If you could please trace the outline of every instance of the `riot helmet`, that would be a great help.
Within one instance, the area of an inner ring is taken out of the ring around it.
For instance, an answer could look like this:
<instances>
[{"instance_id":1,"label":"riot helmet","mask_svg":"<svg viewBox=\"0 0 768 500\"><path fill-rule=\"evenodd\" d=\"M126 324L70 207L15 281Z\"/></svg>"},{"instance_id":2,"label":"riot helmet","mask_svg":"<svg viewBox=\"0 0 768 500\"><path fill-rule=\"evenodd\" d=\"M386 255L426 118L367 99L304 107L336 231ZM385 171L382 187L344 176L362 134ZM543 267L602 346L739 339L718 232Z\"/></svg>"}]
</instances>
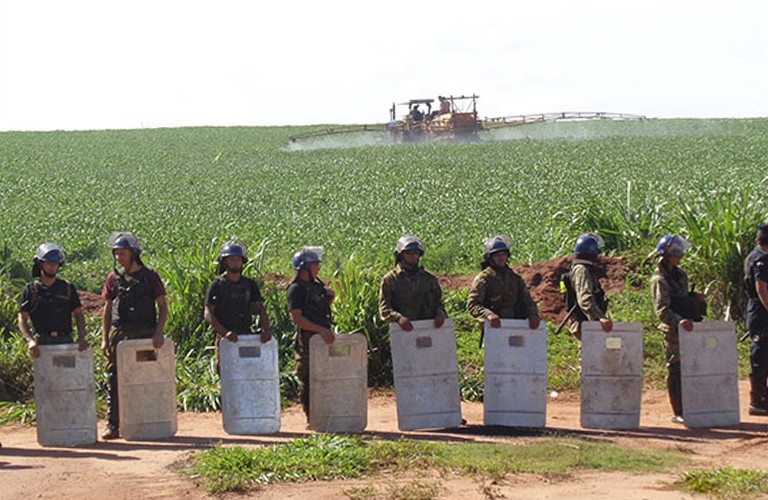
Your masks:
<instances>
[{"instance_id":1,"label":"riot helmet","mask_svg":"<svg viewBox=\"0 0 768 500\"><path fill-rule=\"evenodd\" d=\"M39 277L42 273L40 263L43 262L54 262L63 265L65 261L65 254L62 248L57 243L47 242L39 246L36 251L33 261L32 273L33 277Z\"/></svg>"},{"instance_id":2,"label":"riot helmet","mask_svg":"<svg viewBox=\"0 0 768 500\"><path fill-rule=\"evenodd\" d=\"M395 245L395 255L399 255L401 252L405 252L407 250L419 250L419 255L423 255L426 248L422 239L417 236L411 234L407 234L400 237Z\"/></svg>"},{"instance_id":3,"label":"riot helmet","mask_svg":"<svg viewBox=\"0 0 768 500\"><path fill-rule=\"evenodd\" d=\"M604 241L602 237L596 233L584 233L578 237L573 249L573 253L580 256L596 258L602 250L604 246Z\"/></svg>"},{"instance_id":4,"label":"riot helmet","mask_svg":"<svg viewBox=\"0 0 768 500\"><path fill-rule=\"evenodd\" d=\"M487 260L494 254L500 252L505 252L510 253L511 241L511 237L507 235L496 235L483 241L483 258Z\"/></svg>"},{"instance_id":5,"label":"riot helmet","mask_svg":"<svg viewBox=\"0 0 768 500\"><path fill-rule=\"evenodd\" d=\"M663 257L682 257L693 245L685 239L678 235L666 235L661 238L656 246L656 255Z\"/></svg>"},{"instance_id":6,"label":"riot helmet","mask_svg":"<svg viewBox=\"0 0 768 500\"><path fill-rule=\"evenodd\" d=\"M294 254L292 261L293 268L297 271L308 268L310 264L317 262L318 263L322 262L323 247L319 246L314 247L304 247Z\"/></svg>"},{"instance_id":7,"label":"riot helmet","mask_svg":"<svg viewBox=\"0 0 768 500\"><path fill-rule=\"evenodd\" d=\"M220 249L217 257L217 261L220 274L224 272L225 270L224 260L230 256L238 256L242 258L243 265L248 262L247 255L247 248L244 244L237 240L231 240L223 244Z\"/></svg>"},{"instance_id":8,"label":"riot helmet","mask_svg":"<svg viewBox=\"0 0 768 500\"><path fill-rule=\"evenodd\" d=\"M404 235L398 239L394 250L395 260L396 263L400 261L400 257L403 252L417 250L422 257L425 251L425 246L422 239L413 235Z\"/></svg>"},{"instance_id":9,"label":"riot helmet","mask_svg":"<svg viewBox=\"0 0 768 500\"><path fill-rule=\"evenodd\" d=\"M130 232L122 232L114 231L109 235L107 243L108 247L112 249L114 256L114 251L118 249L126 249L131 250L137 262L140 266L144 266L140 256L142 251L138 238Z\"/></svg>"}]
</instances>

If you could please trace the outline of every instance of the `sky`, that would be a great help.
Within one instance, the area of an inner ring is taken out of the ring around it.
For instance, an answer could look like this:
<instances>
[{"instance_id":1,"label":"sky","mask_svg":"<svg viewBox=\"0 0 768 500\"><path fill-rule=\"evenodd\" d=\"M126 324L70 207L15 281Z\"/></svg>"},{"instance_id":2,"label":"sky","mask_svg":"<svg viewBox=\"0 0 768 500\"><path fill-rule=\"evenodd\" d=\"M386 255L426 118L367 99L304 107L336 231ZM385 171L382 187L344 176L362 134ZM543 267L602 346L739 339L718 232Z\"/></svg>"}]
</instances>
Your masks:
<instances>
[{"instance_id":1,"label":"sky","mask_svg":"<svg viewBox=\"0 0 768 500\"><path fill-rule=\"evenodd\" d=\"M382 2L335 0L318 1L194 0L0 0L0 131L119 129L194 126L250 126L381 123L388 120L391 103L443 95L478 94L478 115L488 117L560 111L598 111L640 114L657 118L696 117L768 117L768 3L761 0L645 0L641 1L567 0L507 1L393 0Z\"/></svg>"}]
</instances>

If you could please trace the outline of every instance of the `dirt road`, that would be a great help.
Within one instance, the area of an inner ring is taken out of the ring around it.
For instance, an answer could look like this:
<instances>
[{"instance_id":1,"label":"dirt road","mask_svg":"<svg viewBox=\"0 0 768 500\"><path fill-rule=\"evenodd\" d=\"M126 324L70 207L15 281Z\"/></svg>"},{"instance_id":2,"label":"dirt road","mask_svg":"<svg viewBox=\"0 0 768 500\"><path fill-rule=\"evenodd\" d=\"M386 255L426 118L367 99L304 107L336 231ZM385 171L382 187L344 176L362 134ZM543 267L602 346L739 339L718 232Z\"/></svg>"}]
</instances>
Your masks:
<instances>
[{"instance_id":1,"label":"dirt road","mask_svg":"<svg viewBox=\"0 0 768 500\"><path fill-rule=\"evenodd\" d=\"M0 498L68 499L107 498L112 500L146 498L172 498L195 499L208 497L204 490L174 471L170 466L191 453L217 442L227 445L258 446L308 435L304 419L298 406L283 411L281 432L273 436L240 437L227 435L222 428L220 414L179 414L179 431L174 439L156 442L128 442L121 440L78 448L43 448L36 444L35 428L15 426L0 428ZM740 384L742 424L733 428L691 430L671 422L666 394L661 391L648 391L644 394L640 429L632 431L594 431L579 428L579 396L567 393L549 401L547 411L547 428L645 449L677 449L687 452L699 468L727 466L768 470L768 418L751 417L746 414L748 383L743 380ZM269 486L251 495L260 498L312 498L316 500L345 497L343 490L354 487L391 485L417 479L434 481L440 485L440 498L550 498L610 498L643 499L681 498L686 496L669 487L681 471L650 475L589 472L555 480L528 474L510 476L498 484L454 475L440 476L415 471L411 477L376 477L352 481L318 482ZM377 393L370 397L367 433L388 437L402 435L440 440L506 442L537 438L511 435L489 436L482 426L482 404L464 402L462 410L468 425L453 432L416 432L400 433L397 429L395 401L391 393Z\"/></svg>"}]
</instances>

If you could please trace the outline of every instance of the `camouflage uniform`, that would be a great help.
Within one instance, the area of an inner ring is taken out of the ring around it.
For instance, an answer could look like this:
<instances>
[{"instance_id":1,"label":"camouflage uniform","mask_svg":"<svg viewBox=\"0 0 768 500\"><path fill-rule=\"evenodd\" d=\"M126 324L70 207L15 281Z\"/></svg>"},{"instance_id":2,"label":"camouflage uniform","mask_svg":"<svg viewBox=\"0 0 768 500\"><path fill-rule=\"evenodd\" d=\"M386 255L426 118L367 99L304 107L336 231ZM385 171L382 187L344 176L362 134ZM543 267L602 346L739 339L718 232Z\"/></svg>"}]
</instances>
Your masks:
<instances>
[{"instance_id":1,"label":"camouflage uniform","mask_svg":"<svg viewBox=\"0 0 768 500\"><path fill-rule=\"evenodd\" d=\"M687 276L683 270L678 267L670 270L663 260L651 278L651 287L654 309L661 322L657 327L663 332L668 373L667 380L667 386L671 404L674 414L678 416L682 414L681 377L680 370L679 334L678 325L685 318L672 308L673 301L677 299L685 299L688 295L688 288L689 284Z\"/></svg>"},{"instance_id":2,"label":"camouflage uniform","mask_svg":"<svg viewBox=\"0 0 768 500\"><path fill-rule=\"evenodd\" d=\"M586 321L598 321L602 319L607 319L606 313L607 305L604 292L594 271L595 263L589 260L573 259L570 274L571 283L575 292L578 307L567 323L568 329L577 339L581 340L581 322Z\"/></svg>"},{"instance_id":3,"label":"camouflage uniform","mask_svg":"<svg viewBox=\"0 0 768 500\"><path fill-rule=\"evenodd\" d=\"M435 276L421 268L410 271L404 268L398 263L396 267L384 276L381 283L379 304L380 314L383 320L389 322L398 322L403 316L411 320L434 319L440 311L447 317L442 299L442 292L438 281Z\"/></svg>"},{"instance_id":4,"label":"camouflage uniform","mask_svg":"<svg viewBox=\"0 0 768 500\"><path fill-rule=\"evenodd\" d=\"M467 305L468 311L474 318L481 322L485 321L491 312L502 318L515 319L526 319L532 316L539 316L537 307L530 295L523 279L507 266L498 271L489 265L476 276L470 289Z\"/></svg>"}]
</instances>

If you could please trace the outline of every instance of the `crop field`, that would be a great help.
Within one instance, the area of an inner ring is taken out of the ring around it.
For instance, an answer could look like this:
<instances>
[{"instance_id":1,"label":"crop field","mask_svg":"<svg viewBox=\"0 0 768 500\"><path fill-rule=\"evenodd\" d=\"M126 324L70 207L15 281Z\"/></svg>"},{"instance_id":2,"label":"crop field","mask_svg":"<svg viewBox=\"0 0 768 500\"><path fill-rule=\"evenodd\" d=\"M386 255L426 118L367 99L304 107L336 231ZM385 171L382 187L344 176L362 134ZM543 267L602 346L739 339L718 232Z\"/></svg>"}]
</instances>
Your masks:
<instances>
[{"instance_id":1,"label":"crop field","mask_svg":"<svg viewBox=\"0 0 768 500\"><path fill-rule=\"evenodd\" d=\"M405 231L423 236L427 245L426 266L440 273L470 273L477 269L482 239L497 232L509 233L514 239L512 262L534 261L566 254L579 231L602 229L610 250L650 249L655 239L667 232L685 232L698 247L712 243L696 240L695 225L714 224L700 236L715 238L724 212L738 224L766 218L764 158L768 157L768 120L654 120L628 123L596 122L545 124L501 131L482 144L423 144L350 147L324 147L322 142L292 151L286 139L298 128L201 128L88 132L0 133L0 240L14 260L27 262L40 242L53 239L68 251L73 273L85 288L96 289L111 265L105 242L110 230L133 230L143 243L150 264L160 268L171 252L181 256L215 246L225 239L236 235L254 247L267 239L263 262L268 271L289 275L291 254L304 244L324 245L332 268L354 254L359 262L390 261L394 242ZM752 231L752 225L734 231Z\"/></svg>"},{"instance_id":2,"label":"crop field","mask_svg":"<svg viewBox=\"0 0 768 500\"><path fill-rule=\"evenodd\" d=\"M82 288L97 293L113 263L105 241L112 230L132 231L141 239L146 263L160 272L168 287L170 310L166 333L176 340L180 408L206 410L218 407L218 382L211 361L212 332L202 323L202 297L215 272L214 260L220 243L235 236L250 245L255 275L291 275L291 255L304 244L325 246L323 279L333 279L337 292L334 315L339 331L363 330L369 339L369 383L388 386L392 378L386 327L377 317L377 282L391 263L395 240L405 232L420 235L428 245L423 264L434 273L473 274L478 270L483 238L503 232L513 236L512 264L568 255L578 233L596 229L607 241L607 252L623 256L639 265L664 233L682 233L695 245L683 263L694 281L707 287L711 319L742 309L741 267L759 222L768 220L766 160L768 156L768 120L748 120L652 120L641 122L577 122L536 125L497 131L475 144L421 144L383 145L362 136L345 143L338 137L290 146L287 138L312 127L154 129L121 131L0 133L0 329L7 339L15 330L15 298L29 274L35 248L44 241L57 241L69 254L62 276ZM482 392L482 359L473 322L464 311L465 291L446 295L450 315L459 320L457 333L463 397L476 400ZM266 287L265 300L281 349L281 378L285 397L296 396L296 380L292 376L292 331L282 290ZM550 385L557 389L577 387L578 344L562 335L550 341ZM10 379L28 375L29 361L19 336L0 355L0 375ZM642 321L653 330L654 320L647 295L618 298L618 320ZM658 382L662 376L661 341L654 337L645 347ZM94 346L101 334L97 319L89 330ZM18 384L17 401L29 394L29 383Z\"/></svg>"}]
</instances>

